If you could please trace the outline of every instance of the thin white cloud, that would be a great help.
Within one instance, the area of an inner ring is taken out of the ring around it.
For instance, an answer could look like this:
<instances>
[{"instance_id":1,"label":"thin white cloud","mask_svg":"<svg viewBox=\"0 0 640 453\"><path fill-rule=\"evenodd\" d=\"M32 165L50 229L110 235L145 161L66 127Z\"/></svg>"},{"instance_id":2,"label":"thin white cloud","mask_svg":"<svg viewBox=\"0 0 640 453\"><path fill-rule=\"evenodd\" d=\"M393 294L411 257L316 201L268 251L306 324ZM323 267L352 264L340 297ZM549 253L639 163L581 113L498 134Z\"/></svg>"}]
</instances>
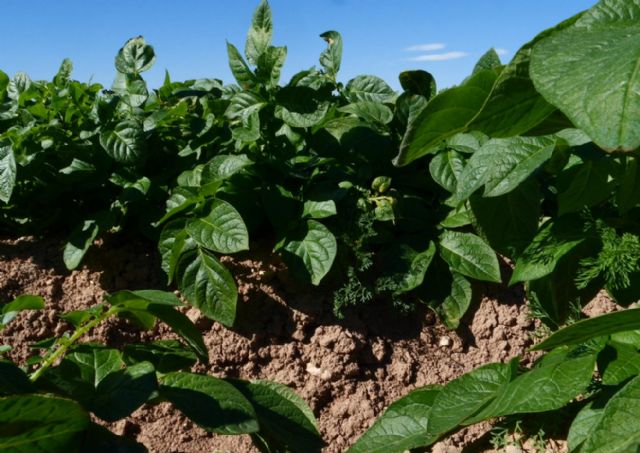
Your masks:
<instances>
[{"instance_id":1,"label":"thin white cloud","mask_svg":"<svg viewBox=\"0 0 640 453\"><path fill-rule=\"evenodd\" d=\"M412 52L418 51L421 52L429 52L434 51L441 50L445 48L445 43L428 43L426 44L419 44L410 46L404 49L405 51Z\"/></svg>"},{"instance_id":2,"label":"thin white cloud","mask_svg":"<svg viewBox=\"0 0 640 453\"><path fill-rule=\"evenodd\" d=\"M454 51L438 54L430 54L417 56L409 59L409 61L416 61L420 62L431 61L445 61L457 59L465 57L469 55L469 53L460 51Z\"/></svg>"},{"instance_id":3,"label":"thin white cloud","mask_svg":"<svg viewBox=\"0 0 640 453\"><path fill-rule=\"evenodd\" d=\"M502 48L495 48L496 53L500 56L502 56L507 54L510 52L506 49Z\"/></svg>"}]
</instances>

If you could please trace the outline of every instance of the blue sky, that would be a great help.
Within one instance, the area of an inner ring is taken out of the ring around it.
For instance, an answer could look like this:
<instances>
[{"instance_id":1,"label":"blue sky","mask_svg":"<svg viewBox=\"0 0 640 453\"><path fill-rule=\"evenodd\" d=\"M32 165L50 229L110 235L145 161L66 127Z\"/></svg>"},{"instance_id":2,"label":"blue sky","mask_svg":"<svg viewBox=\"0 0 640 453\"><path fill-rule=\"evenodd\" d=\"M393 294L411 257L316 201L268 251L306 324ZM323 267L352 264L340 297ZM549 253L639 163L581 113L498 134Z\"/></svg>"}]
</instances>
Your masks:
<instances>
[{"instance_id":1,"label":"blue sky","mask_svg":"<svg viewBox=\"0 0 640 453\"><path fill-rule=\"evenodd\" d=\"M274 44L289 47L282 81L287 80L296 72L318 64L318 56L326 45L317 35L328 30L338 30L344 39L343 63L339 79L345 82L358 74L376 74L398 89L397 74L406 69L424 69L433 73L441 88L458 83L470 73L476 60L491 46L501 50L503 61L508 61L516 50L539 32L595 4L596 0L377 0L270 0L274 17ZM155 49L157 57L155 67L144 75L152 87L160 86L166 68L174 80L208 77L221 78L226 84L233 81L227 62L225 39L242 50L253 10L259 2L246 0L2 0L3 23L0 29L0 68L10 75L23 70L36 79L50 79L55 73L62 59L71 58L74 64L74 78L82 81L93 80L109 87L113 78L113 60L118 50L128 38L142 34Z\"/></svg>"}]
</instances>

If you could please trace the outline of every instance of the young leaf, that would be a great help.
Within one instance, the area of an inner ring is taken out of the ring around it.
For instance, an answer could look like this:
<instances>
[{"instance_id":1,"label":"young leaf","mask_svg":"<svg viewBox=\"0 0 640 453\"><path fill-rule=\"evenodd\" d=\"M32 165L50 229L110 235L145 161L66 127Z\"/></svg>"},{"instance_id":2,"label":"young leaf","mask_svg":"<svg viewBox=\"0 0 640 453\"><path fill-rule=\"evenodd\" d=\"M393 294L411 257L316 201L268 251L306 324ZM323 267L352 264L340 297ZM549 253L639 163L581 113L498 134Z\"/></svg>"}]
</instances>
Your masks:
<instances>
[{"instance_id":1,"label":"young leaf","mask_svg":"<svg viewBox=\"0 0 640 453\"><path fill-rule=\"evenodd\" d=\"M309 280L314 285L318 285L322 279L329 271L337 254L337 243L333 234L322 224L314 220L308 220L306 223L306 229L298 232L298 236L288 240L284 248L284 258L288 265L291 266L293 271Z\"/></svg>"},{"instance_id":2,"label":"young leaf","mask_svg":"<svg viewBox=\"0 0 640 453\"><path fill-rule=\"evenodd\" d=\"M274 382L264 381L246 381L234 380L229 382L236 387L252 404L256 412L258 422L260 426L259 436L272 448L293 453L319 453L324 445L323 441L319 433L313 413L304 401L288 387Z\"/></svg>"},{"instance_id":3,"label":"young leaf","mask_svg":"<svg viewBox=\"0 0 640 453\"><path fill-rule=\"evenodd\" d=\"M470 282L463 276L457 273L453 273L453 277L450 294L444 300L439 310L443 318L443 321L449 329L454 330L458 328L460 320L468 310L472 300L472 288Z\"/></svg>"},{"instance_id":4,"label":"young leaf","mask_svg":"<svg viewBox=\"0 0 640 453\"><path fill-rule=\"evenodd\" d=\"M168 400L187 417L207 431L223 434L240 434L257 432L259 428L256 413L250 402L244 397L242 393L231 384L223 380L211 376L182 372L175 372L164 375L160 380L160 395Z\"/></svg>"},{"instance_id":5,"label":"young leaf","mask_svg":"<svg viewBox=\"0 0 640 453\"><path fill-rule=\"evenodd\" d=\"M205 217L194 219L187 222L185 229L198 245L220 253L235 253L240 251L249 249L249 241L247 229L242 218L232 205L222 200L216 199L211 206L209 214Z\"/></svg>"},{"instance_id":6,"label":"young leaf","mask_svg":"<svg viewBox=\"0 0 640 453\"><path fill-rule=\"evenodd\" d=\"M230 327L235 321L237 297L237 289L233 278L227 269L213 256L200 249L196 251L185 253L180 260L177 272L179 279L181 291L188 301L201 311L206 316Z\"/></svg>"},{"instance_id":7,"label":"young leaf","mask_svg":"<svg viewBox=\"0 0 640 453\"><path fill-rule=\"evenodd\" d=\"M337 209L334 201L332 200L320 201L308 200L304 202L302 216L303 218L307 218L318 219L330 217L337 214Z\"/></svg>"},{"instance_id":8,"label":"young leaf","mask_svg":"<svg viewBox=\"0 0 640 453\"><path fill-rule=\"evenodd\" d=\"M208 183L219 180L226 180L243 169L253 164L253 162L245 155L242 154L238 155L217 155L204 165L201 176L204 183Z\"/></svg>"},{"instance_id":9,"label":"young leaf","mask_svg":"<svg viewBox=\"0 0 640 453\"><path fill-rule=\"evenodd\" d=\"M436 81L431 74L423 70L412 70L408 71L404 71L399 74L399 80L403 90L413 95L418 95L423 97L428 101L436 95L437 91Z\"/></svg>"},{"instance_id":10,"label":"young leaf","mask_svg":"<svg viewBox=\"0 0 640 453\"><path fill-rule=\"evenodd\" d=\"M395 100L396 96L395 92L381 79L377 77L368 75L362 75L356 77L348 82L345 88L346 96L351 103L355 103L361 101L367 101L381 103L391 103Z\"/></svg>"},{"instance_id":11,"label":"young leaf","mask_svg":"<svg viewBox=\"0 0 640 453\"><path fill-rule=\"evenodd\" d=\"M501 282L500 271L497 256L493 250L479 237L471 233L463 233L451 231L445 231L440 238L439 248L442 258L448 263L452 270L466 276L480 280L495 282Z\"/></svg>"},{"instance_id":12,"label":"young leaf","mask_svg":"<svg viewBox=\"0 0 640 453\"><path fill-rule=\"evenodd\" d=\"M42 395L25 395L0 398L0 426L4 427L3 434L0 438L0 450L20 452L47 451L73 451L77 449L82 438L82 434L89 425L90 421L89 416L76 402L61 398Z\"/></svg>"},{"instance_id":13,"label":"young leaf","mask_svg":"<svg viewBox=\"0 0 640 453\"><path fill-rule=\"evenodd\" d=\"M96 219L90 219L85 221L73 230L64 248L63 255L63 260L67 269L72 270L78 267L87 251L97 236L100 230L100 227Z\"/></svg>"},{"instance_id":14,"label":"young leaf","mask_svg":"<svg viewBox=\"0 0 640 453\"><path fill-rule=\"evenodd\" d=\"M533 49L530 72L536 88L547 100L558 107L577 127L583 130L602 148L608 151L630 151L640 147L640 78L637 73L640 62L640 44L636 38L640 33L640 2L625 0L608 0L600 2L584 14L570 26L549 35L536 44ZM613 75L610 68L615 68Z\"/></svg>"},{"instance_id":15,"label":"young leaf","mask_svg":"<svg viewBox=\"0 0 640 453\"><path fill-rule=\"evenodd\" d=\"M495 49L491 48L484 54L480 58L477 62L473 69L472 74L474 74L483 70L493 70L499 68L502 64L499 56Z\"/></svg>"},{"instance_id":16,"label":"young leaf","mask_svg":"<svg viewBox=\"0 0 640 453\"><path fill-rule=\"evenodd\" d=\"M11 197L16 181L16 173L17 175L16 163L13 150L9 140L3 139L5 140L0 140L0 200L6 203L8 203Z\"/></svg>"},{"instance_id":17,"label":"young leaf","mask_svg":"<svg viewBox=\"0 0 640 453\"><path fill-rule=\"evenodd\" d=\"M286 58L287 54L287 47L275 47L271 46L258 59L256 71L256 77L270 88L274 88L277 87Z\"/></svg>"},{"instance_id":18,"label":"young leaf","mask_svg":"<svg viewBox=\"0 0 640 453\"><path fill-rule=\"evenodd\" d=\"M142 36L138 36L127 41L125 45L121 48L116 57L115 62L115 66L118 72L129 75L137 75L151 68L155 61L155 53L152 46L147 44Z\"/></svg>"},{"instance_id":19,"label":"young leaf","mask_svg":"<svg viewBox=\"0 0 640 453\"><path fill-rule=\"evenodd\" d=\"M640 329L640 310L636 309L629 309L611 313L592 318L579 321L554 333L542 342L532 348L534 350L538 350L549 349L564 345L571 345L583 343L591 339L620 332Z\"/></svg>"},{"instance_id":20,"label":"young leaf","mask_svg":"<svg viewBox=\"0 0 640 453\"><path fill-rule=\"evenodd\" d=\"M320 55L320 63L328 75L335 81L340 68L342 56L342 47L343 47L341 35L335 31L326 31L319 36L327 42L328 46Z\"/></svg>"},{"instance_id":21,"label":"young leaf","mask_svg":"<svg viewBox=\"0 0 640 453\"><path fill-rule=\"evenodd\" d=\"M248 32L245 48L245 54L249 62L256 65L261 55L265 53L271 44L273 27L271 10L267 1L262 0L254 12L253 17L252 24Z\"/></svg>"},{"instance_id":22,"label":"young leaf","mask_svg":"<svg viewBox=\"0 0 640 453\"><path fill-rule=\"evenodd\" d=\"M248 90L255 86L257 82L255 75L244 60L237 49L233 44L227 43L227 51L229 60L229 64L231 71L240 87L245 90Z\"/></svg>"}]
</instances>

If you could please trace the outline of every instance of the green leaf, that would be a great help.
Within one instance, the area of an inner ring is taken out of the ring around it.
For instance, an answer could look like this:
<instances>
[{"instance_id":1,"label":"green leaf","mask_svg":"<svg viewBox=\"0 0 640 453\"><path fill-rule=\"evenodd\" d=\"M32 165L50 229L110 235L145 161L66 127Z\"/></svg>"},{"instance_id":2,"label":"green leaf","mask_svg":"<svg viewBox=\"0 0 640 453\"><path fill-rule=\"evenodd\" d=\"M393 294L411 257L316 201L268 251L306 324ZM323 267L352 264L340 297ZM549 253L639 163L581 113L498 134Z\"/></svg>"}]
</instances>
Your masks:
<instances>
[{"instance_id":1,"label":"green leaf","mask_svg":"<svg viewBox=\"0 0 640 453\"><path fill-rule=\"evenodd\" d=\"M533 40L519 50L509 64L503 69L482 109L468 126L469 130L478 130L492 137L509 137L524 134L542 122L557 109L543 98L535 88L529 76L531 47L537 41Z\"/></svg>"},{"instance_id":2,"label":"green leaf","mask_svg":"<svg viewBox=\"0 0 640 453\"><path fill-rule=\"evenodd\" d=\"M370 122L385 125L389 123L393 120L393 113L390 108L383 104L372 101L358 101L347 105L338 109L339 111L357 116L367 122Z\"/></svg>"},{"instance_id":3,"label":"green leaf","mask_svg":"<svg viewBox=\"0 0 640 453\"><path fill-rule=\"evenodd\" d=\"M602 377L602 384L609 386L620 385L628 379L640 374L640 354L635 346L610 341L601 354L600 353L598 366ZM604 355L605 359L601 360Z\"/></svg>"},{"instance_id":4,"label":"green leaf","mask_svg":"<svg viewBox=\"0 0 640 453\"><path fill-rule=\"evenodd\" d=\"M541 201L542 197L539 185L534 179L528 179L507 194L497 197L485 198L475 194L470 199L470 204L475 220L476 229L494 250L501 254L511 257L516 256L528 246L536 235L541 212Z\"/></svg>"},{"instance_id":5,"label":"green leaf","mask_svg":"<svg viewBox=\"0 0 640 453\"><path fill-rule=\"evenodd\" d=\"M245 54L249 62L256 65L261 55L265 53L271 44L273 27L272 22L272 14L267 0L262 0L256 9L253 14L252 24L248 32L245 47Z\"/></svg>"},{"instance_id":6,"label":"green leaf","mask_svg":"<svg viewBox=\"0 0 640 453\"><path fill-rule=\"evenodd\" d=\"M464 315L470 306L472 299L472 288L470 282L462 275L454 272L452 282L450 294L443 301L439 311L442 315L444 324L450 329L454 330L458 328L460 320Z\"/></svg>"},{"instance_id":7,"label":"green leaf","mask_svg":"<svg viewBox=\"0 0 640 453\"><path fill-rule=\"evenodd\" d=\"M15 316L21 311L26 310L38 310L44 308L44 300L41 296L29 295L23 295L19 296L11 302L1 305L0 306L0 330L16 317Z\"/></svg>"},{"instance_id":8,"label":"green leaf","mask_svg":"<svg viewBox=\"0 0 640 453\"><path fill-rule=\"evenodd\" d=\"M578 446L586 440L600 420L604 411L604 407L597 407L594 402L589 403L580 410L572 422L567 438L568 447L570 452L575 451Z\"/></svg>"},{"instance_id":9,"label":"green leaf","mask_svg":"<svg viewBox=\"0 0 640 453\"><path fill-rule=\"evenodd\" d=\"M235 380L230 381L251 403L255 409L260 427L259 436L266 441L271 448L293 453L319 453L324 445L323 441L318 431L314 415L305 402L288 387L274 382L266 381L244 381Z\"/></svg>"},{"instance_id":10,"label":"green leaf","mask_svg":"<svg viewBox=\"0 0 640 453\"><path fill-rule=\"evenodd\" d=\"M306 224L306 228L300 231L297 236L289 239L284 247L284 259L293 271L304 277L314 285L318 285L322 279L330 270L337 253L337 243L334 235L322 224L314 220L307 220Z\"/></svg>"},{"instance_id":11,"label":"green leaf","mask_svg":"<svg viewBox=\"0 0 640 453\"><path fill-rule=\"evenodd\" d=\"M185 253L180 260L177 272L179 277L180 289L189 302L197 308L206 316L230 327L235 321L237 297L237 289L233 278L227 269L213 256L199 249L195 252Z\"/></svg>"},{"instance_id":12,"label":"green leaf","mask_svg":"<svg viewBox=\"0 0 640 453\"><path fill-rule=\"evenodd\" d=\"M592 428L587 439L583 443L580 451L586 453L598 452L617 453L636 451L640 448L640 432L637 425L637 420L640 415L640 376L637 376L627 384L608 401L596 424Z\"/></svg>"},{"instance_id":13,"label":"green leaf","mask_svg":"<svg viewBox=\"0 0 640 453\"><path fill-rule=\"evenodd\" d=\"M269 47L258 59L256 71L256 77L270 88L274 88L277 87L286 58L287 54L287 47Z\"/></svg>"},{"instance_id":14,"label":"green leaf","mask_svg":"<svg viewBox=\"0 0 640 453\"><path fill-rule=\"evenodd\" d=\"M335 80L340 68L342 57L342 47L343 47L341 34L335 31L326 31L319 36L327 42L328 46L320 55L320 64L328 75L334 80Z\"/></svg>"},{"instance_id":15,"label":"green leaf","mask_svg":"<svg viewBox=\"0 0 640 453\"><path fill-rule=\"evenodd\" d=\"M186 225L185 229L198 245L220 253L235 253L240 251L249 249L249 241L247 229L242 218L232 205L222 200L217 199L212 203L210 213L205 217L189 220Z\"/></svg>"},{"instance_id":16,"label":"green leaf","mask_svg":"<svg viewBox=\"0 0 640 453\"><path fill-rule=\"evenodd\" d=\"M302 217L307 218L318 219L330 217L337 214L337 210L335 202L332 200L319 201L311 200L304 201Z\"/></svg>"},{"instance_id":17,"label":"green leaf","mask_svg":"<svg viewBox=\"0 0 640 453\"><path fill-rule=\"evenodd\" d=\"M355 77L348 82L345 88L347 100L352 103L363 101L382 103L392 103L396 97L396 93L387 85L385 81L375 76L365 75Z\"/></svg>"},{"instance_id":18,"label":"green leaf","mask_svg":"<svg viewBox=\"0 0 640 453\"><path fill-rule=\"evenodd\" d=\"M152 46L147 44L142 36L138 36L127 41L125 45L121 48L116 57L115 62L115 66L118 72L129 75L137 75L151 68L155 61L155 53Z\"/></svg>"},{"instance_id":19,"label":"green leaf","mask_svg":"<svg viewBox=\"0 0 640 453\"><path fill-rule=\"evenodd\" d=\"M638 158L634 156L628 156L626 162L624 173L621 179L616 196L616 200L620 214L625 214L640 203L640 169L638 163Z\"/></svg>"},{"instance_id":20,"label":"green leaf","mask_svg":"<svg viewBox=\"0 0 640 453\"><path fill-rule=\"evenodd\" d=\"M579 128L585 131L597 145L608 151L630 151L640 147L640 45L636 37L640 34L640 2L624 0L606 0L600 2L581 16L575 23L543 39L534 46L531 61L531 76L538 91L550 102L555 105Z\"/></svg>"},{"instance_id":21,"label":"green leaf","mask_svg":"<svg viewBox=\"0 0 640 453\"><path fill-rule=\"evenodd\" d=\"M83 433L90 423L89 416L76 402L61 398L41 395L25 395L0 398L0 450L11 451L17 453L29 453L57 451L72 451L78 447Z\"/></svg>"},{"instance_id":22,"label":"green leaf","mask_svg":"<svg viewBox=\"0 0 640 453\"><path fill-rule=\"evenodd\" d=\"M160 380L160 395L168 400L187 417L207 431L222 434L240 434L257 432L259 428L255 410L242 393L231 384L221 379L209 376L183 372L175 372L164 375Z\"/></svg>"},{"instance_id":23,"label":"green leaf","mask_svg":"<svg viewBox=\"0 0 640 453\"><path fill-rule=\"evenodd\" d=\"M411 94L421 96L429 100L435 96L437 92L437 88L435 78L429 73L423 70L412 70L408 71L404 71L399 74L399 79L402 89Z\"/></svg>"},{"instance_id":24,"label":"green leaf","mask_svg":"<svg viewBox=\"0 0 640 453\"><path fill-rule=\"evenodd\" d=\"M8 203L11 197L16 181L17 168L14 153L10 141L6 140L0 140L0 200L6 203Z\"/></svg>"},{"instance_id":25,"label":"green leaf","mask_svg":"<svg viewBox=\"0 0 640 453\"><path fill-rule=\"evenodd\" d=\"M412 391L406 396L392 403L367 431L357 441L346 453L401 453L409 449L432 444L437 440L437 436L428 431L429 425L428 415L437 396L443 388L439 386L429 386Z\"/></svg>"},{"instance_id":26,"label":"green leaf","mask_svg":"<svg viewBox=\"0 0 640 453\"><path fill-rule=\"evenodd\" d=\"M545 412L561 408L575 397L586 390L591 381L595 363L595 354L588 354L573 356L573 352L559 350L552 354L556 357L546 356L547 361L522 374L507 384L501 387L499 394L484 408L470 419L466 420L464 424L473 424L485 419L514 414Z\"/></svg>"},{"instance_id":27,"label":"green leaf","mask_svg":"<svg viewBox=\"0 0 640 453\"><path fill-rule=\"evenodd\" d=\"M465 165L465 161L460 153L453 150L446 150L434 156L429 165L429 172L434 181L446 190L455 194L459 178L463 171Z\"/></svg>"},{"instance_id":28,"label":"green leaf","mask_svg":"<svg viewBox=\"0 0 640 453\"><path fill-rule=\"evenodd\" d=\"M202 180L206 183L210 183L214 181L221 181L229 178L243 169L253 164L253 163L247 156L242 154L238 155L221 155L216 156L205 164L202 170Z\"/></svg>"},{"instance_id":29,"label":"green leaf","mask_svg":"<svg viewBox=\"0 0 640 453\"><path fill-rule=\"evenodd\" d=\"M274 116L282 120L288 125L292 127L311 127L321 122L328 112L329 102L319 101L317 92L309 87L301 86L288 86L281 89L277 95L277 105L274 112Z\"/></svg>"},{"instance_id":30,"label":"green leaf","mask_svg":"<svg viewBox=\"0 0 640 453\"><path fill-rule=\"evenodd\" d=\"M546 137L513 137L504 139L493 139L483 144L479 150L472 155L459 177L460 183L455 194L455 200L464 201L478 189L485 186L484 197L496 197L507 193L513 190L550 158L555 147L556 138Z\"/></svg>"},{"instance_id":31,"label":"green leaf","mask_svg":"<svg viewBox=\"0 0 640 453\"><path fill-rule=\"evenodd\" d=\"M534 350L538 350L549 349L564 345L571 345L583 343L591 339L620 332L640 329L640 310L636 309L629 309L621 311L615 312L584 320L579 321L554 333L542 342L532 348Z\"/></svg>"},{"instance_id":32,"label":"green leaf","mask_svg":"<svg viewBox=\"0 0 640 453\"><path fill-rule=\"evenodd\" d=\"M135 164L141 161L145 153L145 144L143 128L139 122L134 120L125 120L120 122L112 129L104 128L100 134L100 144L110 157L111 157L117 162L125 164Z\"/></svg>"},{"instance_id":33,"label":"green leaf","mask_svg":"<svg viewBox=\"0 0 640 453\"><path fill-rule=\"evenodd\" d=\"M257 82L255 75L244 60L235 46L227 42L227 50L230 69L240 87L245 90L248 90L255 86Z\"/></svg>"},{"instance_id":34,"label":"green leaf","mask_svg":"<svg viewBox=\"0 0 640 453\"><path fill-rule=\"evenodd\" d=\"M64 262L67 269L72 270L78 267L87 251L96 238L100 230L100 226L97 220L93 219L85 220L85 221L73 230L64 248L63 255Z\"/></svg>"},{"instance_id":35,"label":"green leaf","mask_svg":"<svg viewBox=\"0 0 640 453\"><path fill-rule=\"evenodd\" d=\"M600 159L598 160L589 160L579 165L574 166L564 171L559 175L557 180L558 200L558 215L579 211L586 207L596 206L607 199L613 191L614 185L610 178L611 167L612 163L607 159Z\"/></svg>"},{"instance_id":36,"label":"green leaf","mask_svg":"<svg viewBox=\"0 0 640 453\"><path fill-rule=\"evenodd\" d=\"M268 104L259 96L250 92L243 91L234 95L231 100L229 105L224 115L233 120L239 118L245 120L252 114L261 110L261 109Z\"/></svg>"},{"instance_id":37,"label":"green leaf","mask_svg":"<svg viewBox=\"0 0 640 453\"><path fill-rule=\"evenodd\" d=\"M88 407L99 417L106 421L115 421L128 416L150 399L156 389L156 377L155 370L152 364L148 362L141 362L108 374L96 387L95 396Z\"/></svg>"},{"instance_id":38,"label":"green leaf","mask_svg":"<svg viewBox=\"0 0 640 453\"><path fill-rule=\"evenodd\" d=\"M35 392L33 386L28 376L25 372L12 362L5 360L0 360L0 396L9 395L31 393Z\"/></svg>"},{"instance_id":39,"label":"green leaf","mask_svg":"<svg viewBox=\"0 0 640 453\"><path fill-rule=\"evenodd\" d=\"M483 54L474 67L472 74L474 74L483 70L493 70L499 68L502 64L499 56L495 49L491 48L484 54Z\"/></svg>"},{"instance_id":40,"label":"green leaf","mask_svg":"<svg viewBox=\"0 0 640 453\"><path fill-rule=\"evenodd\" d=\"M394 164L400 166L405 165L418 158L437 150L437 145L447 138L459 132L464 131L468 122L472 120L482 107L490 93L497 76L494 71L481 71L471 77L462 85L443 91L433 98L422 112L409 125L402 141L399 154L394 160Z\"/></svg>"},{"instance_id":41,"label":"green leaf","mask_svg":"<svg viewBox=\"0 0 640 453\"><path fill-rule=\"evenodd\" d=\"M441 256L448 263L452 270L466 276L480 280L495 282L501 282L500 271L497 256L493 250L479 237L471 233L463 233L451 231L446 231L441 235L439 246Z\"/></svg>"},{"instance_id":42,"label":"green leaf","mask_svg":"<svg viewBox=\"0 0 640 453\"><path fill-rule=\"evenodd\" d=\"M538 232L520 256L516 257L516 264L509 284L539 279L552 273L561 259L579 245L584 242L587 237L583 230L584 223L578 216L564 216L546 222L540 228Z\"/></svg>"},{"instance_id":43,"label":"green leaf","mask_svg":"<svg viewBox=\"0 0 640 453\"><path fill-rule=\"evenodd\" d=\"M411 291L419 286L423 283L426 273L436 253L436 245L431 241L428 246L424 251L418 252L409 247L402 244L398 246L392 246L391 251L396 256L389 259L390 264L396 261L401 261L401 270L398 274L394 275L394 279L397 279L397 284L394 290L395 295Z\"/></svg>"},{"instance_id":44,"label":"green leaf","mask_svg":"<svg viewBox=\"0 0 640 453\"><path fill-rule=\"evenodd\" d=\"M176 340L158 340L150 343L134 344L125 345L123 352L123 360L129 365L146 361L152 363L155 369L162 374L185 369L189 369L197 362L197 357L194 352L189 349Z\"/></svg>"}]
</instances>

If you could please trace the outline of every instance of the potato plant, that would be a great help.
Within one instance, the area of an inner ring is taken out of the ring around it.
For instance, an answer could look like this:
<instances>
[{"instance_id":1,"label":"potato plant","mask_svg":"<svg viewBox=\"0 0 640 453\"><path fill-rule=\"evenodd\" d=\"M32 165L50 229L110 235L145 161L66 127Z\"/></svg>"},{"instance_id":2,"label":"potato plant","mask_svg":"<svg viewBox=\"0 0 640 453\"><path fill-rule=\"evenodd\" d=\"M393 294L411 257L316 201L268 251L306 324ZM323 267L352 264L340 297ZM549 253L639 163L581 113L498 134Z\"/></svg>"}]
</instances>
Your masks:
<instances>
[{"instance_id":1,"label":"potato plant","mask_svg":"<svg viewBox=\"0 0 640 453\"><path fill-rule=\"evenodd\" d=\"M148 451L144 446L125 437L119 436L93 421L92 416L109 423L125 418L143 405L169 402L195 423L207 431L222 435L249 434L257 448L264 452L319 452L323 444L317 430L315 418L304 401L287 387L274 382L225 379L188 371L197 361L208 362L208 354L201 334L186 316L176 309L183 305L174 294L155 290L119 291L106 297L106 303L83 310L64 313L61 318L73 325L75 329L61 337L43 340L32 346L38 353L21 365L0 358L0 448L9 451L84 451L88 450L138 452ZM115 316L124 317L149 330L159 319L170 327L182 340L163 340L141 344L128 344L121 350L95 343L80 343L81 338L107 319ZM24 295L3 306L0 328L6 326L20 311L43 308L44 303L41 297Z\"/></svg>"}]
</instances>

